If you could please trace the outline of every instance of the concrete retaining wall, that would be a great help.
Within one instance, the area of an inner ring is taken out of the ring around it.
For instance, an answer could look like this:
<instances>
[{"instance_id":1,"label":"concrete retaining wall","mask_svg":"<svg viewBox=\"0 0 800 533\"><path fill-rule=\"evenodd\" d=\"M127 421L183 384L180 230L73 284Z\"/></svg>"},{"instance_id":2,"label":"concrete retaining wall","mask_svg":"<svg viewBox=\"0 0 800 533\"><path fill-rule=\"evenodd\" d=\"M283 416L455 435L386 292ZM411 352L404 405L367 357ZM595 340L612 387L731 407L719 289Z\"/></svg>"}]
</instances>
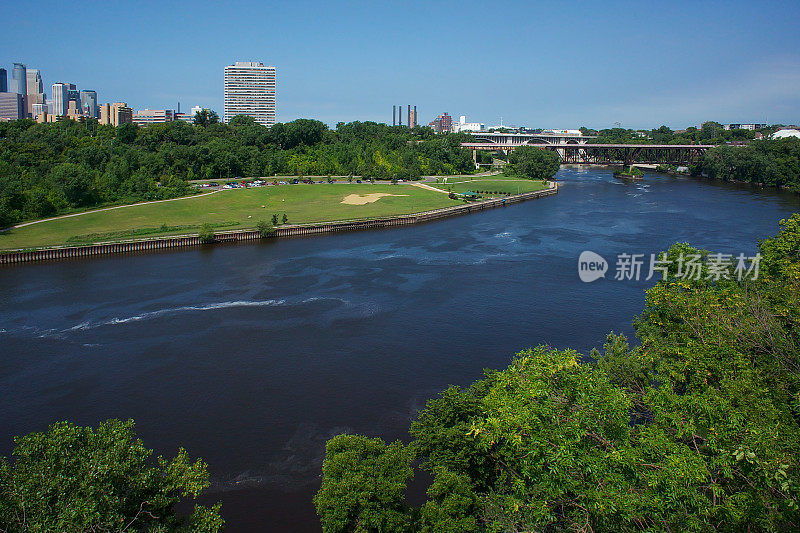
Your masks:
<instances>
[{"instance_id":1,"label":"concrete retaining wall","mask_svg":"<svg viewBox=\"0 0 800 533\"><path fill-rule=\"evenodd\" d=\"M334 232L402 226L485 210L509 204L556 194L559 190L556 183L549 189L521 194L499 199L492 199L414 214L385 218L297 225L286 225L277 227L275 237L281 238ZM81 246L50 247L41 249L14 251L0 254L0 264L4 264L77 258L111 254L157 250L169 248L196 246L203 244L197 234L147 239L104 243ZM238 231L219 232L215 236L215 242L222 243L257 240L262 238L257 230L240 230Z\"/></svg>"}]
</instances>

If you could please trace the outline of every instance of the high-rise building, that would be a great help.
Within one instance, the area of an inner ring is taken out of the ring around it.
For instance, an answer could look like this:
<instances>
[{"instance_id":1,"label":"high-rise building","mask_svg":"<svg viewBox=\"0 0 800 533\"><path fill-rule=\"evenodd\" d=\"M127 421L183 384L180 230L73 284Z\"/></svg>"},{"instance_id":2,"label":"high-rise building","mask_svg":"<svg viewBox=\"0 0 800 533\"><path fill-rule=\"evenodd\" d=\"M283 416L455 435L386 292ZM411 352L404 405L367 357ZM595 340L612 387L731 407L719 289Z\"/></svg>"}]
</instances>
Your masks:
<instances>
[{"instance_id":1,"label":"high-rise building","mask_svg":"<svg viewBox=\"0 0 800 533\"><path fill-rule=\"evenodd\" d=\"M26 65L19 63L14 63L12 74L12 78L9 85L9 92L23 95L23 107L27 108L26 96L27 94L27 80Z\"/></svg>"},{"instance_id":2,"label":"high-rise building","mask_svg":"<svg viewBox=\"0 0 800 533\"><path fill-rule=\"evenodd\" d=\"M68 98L69 84L60 82L58 83L54 83L51 88L51 97L50 114L57 116L66 116L68 108Z\"/></svg>"},{"instance_id":3,"label":"high-rise building","mask_svg":"<svg viewBox=\"0 0 800 533\"><path fill-rule=\"evenodd\" d=\"M0 68L0 92L8 92L7 76L7 72L5 68Z\"/></svg>"},{"instance_id":4,"label":"high-rise building","mask_svg":"<svg viewBox=\"0 0 800 533\"><path fill-rule=\"evenodd\" d=\"M452 117L446 112L434 118L434 120L428 124L435 132L439 133L450 132L452 128Z\"/></svg>"},{"instance_id":5,"label":"high-rise building","mask_svg":"<svg viewBox=\"0 0 800 533\"><path fill-rule=\"evenodd\" d=\"M27 99L26 103L28 115L33 119L37 116L33 111L34 106L38 104L42 104L46 103L43 88L43 83L42 78L38 69L27 69L26 74L26 93Z\"/></svg>"},{"instance_id":6,"label":"high-rise building","mask_svg":"<svg viewBox=\"0 0 800 533\"><path fill-rule=\"evenodd\" d=\"M26 112L24 105L23 95L13 92L0 92L0 119L11 120L15 120L25 118Z\"/></svg>"},{"instance_id":7,"label":"high-rise building","mask_svg":"<svg viewBox=\"0 0 800 533\"><path fill-rule=\"evenodd\" d=\"M70 102L74 102L77 109L81 110L81 103L80 94L75 84L70 83L67 92L67 104L68 108Z\"/></svg>"},{"instance_id":8,"label":"high-rise building","mask_svg":"<svg viewBox=\"0 0 800 533\"><path fill-rule=\"evenodd\" d=\"M109 104L107 103L100 106L100 124L117 126L127 123L133 123L133 110L125 103L119 103Z\"/></svg>"},{"instance_id":9,"label":"high-rise building","mask_svg":"<svg viewBox=\"0 0 800 533\"><path fill-rule=\"evenodd\" d=\"M86 116L93 118L99 118L99 109L97 101L97 92L93 90L80 90L80 105L83 112Z\"/></svg>"},{"instance_id":10,"label":"high-rise building","mask_svg":"<svg viewBox=\"0 0 800 533\"><path fill-rule=\"evenodd\" d=\"M233 65L226 66L224 70L224 122L229 122L235 115L243 115L253 117L256 122L269 127L275 124L276 116L276 69L272 66L266 66L259 62L242 62L238 61Z\"/></svg>"}]
</instances>

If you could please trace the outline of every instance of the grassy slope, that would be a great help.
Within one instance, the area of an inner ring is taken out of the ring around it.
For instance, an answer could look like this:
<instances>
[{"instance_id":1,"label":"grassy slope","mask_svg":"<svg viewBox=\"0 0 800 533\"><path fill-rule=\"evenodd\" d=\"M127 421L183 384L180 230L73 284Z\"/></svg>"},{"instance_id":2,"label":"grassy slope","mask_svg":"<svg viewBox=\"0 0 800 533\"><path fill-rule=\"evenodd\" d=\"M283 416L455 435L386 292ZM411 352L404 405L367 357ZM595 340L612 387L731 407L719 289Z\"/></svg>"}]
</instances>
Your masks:
<instances>
[{"instance_id":1,"label":"grassy slope","mask_svg":"<svg viewBox=\"0 0 800 533\"><path fill-rule=\"evenodd\" d=\"M498 191L505 194L515 194L540 190L546 188L541 182L513 177L509 177L501 174L486 178L463 176L455 178L451 177L447 179L447 183L429 183L433 186L445 190L451 190L457 193L462 193L468 191Z\"/></svg>"},{"instance_id":2,"label":"grassy slope","mask_svg":"<svg viewBox=\"0 0 800 533\"><path fill-rule=\"evenodd\" d=\"M259 220L269 220L274 212L281 218L285 212L290 223L300 223L388 216L429 210L459 204L444 194L405 184L325 184L307 185L299 184L245 189L226 190L202 197L190 197L168 202L128 207L39 223L0 234L0 249L29 248L50 245L75 244L136 237L164 235L180 233L196 233L200 225L207 222L216 225L219 230L253 228ZM376 202L359 206L342 204L341 200L349 194L387 193L407 196L382 198ZM158 230L163 224L169 227L167 231Z\"/></svg>"}]
</instances>

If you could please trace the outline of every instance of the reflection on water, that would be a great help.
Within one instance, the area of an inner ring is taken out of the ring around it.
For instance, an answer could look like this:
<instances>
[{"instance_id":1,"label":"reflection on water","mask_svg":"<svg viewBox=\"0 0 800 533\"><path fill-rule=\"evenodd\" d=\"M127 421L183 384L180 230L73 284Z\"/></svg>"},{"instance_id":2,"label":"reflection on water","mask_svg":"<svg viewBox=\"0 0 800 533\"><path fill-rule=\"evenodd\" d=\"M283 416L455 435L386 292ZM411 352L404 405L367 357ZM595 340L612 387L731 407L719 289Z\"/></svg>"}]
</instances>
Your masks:
<instances>
[{"instance_id":1,"label":"reflection on water","mask_svg":"<svg viewBox=\"0 0 800 533\"><path fill-rule=\"evenodd\" d=\"M135 418L141 438L160 453L173 454L180 445L208 461L232 531L260 531L270 527L301 530L316 527L310 497L316 487L325 440L343 431L403 439L409 420L425 401L450 383L469 384L487 367L505 367L515 351L542 343L588 351L613 330L631 334L630 319L642 309L646 284L605 279L587 285L578 280L576 264L580 251L591 250L609 258L621 253L655 253L678 241L728 253L754 253L756 239L776 233L778 220L799 209L795 196L650 174L642 184L615 180L607 169L567 168L560 170L561 191L553 197L418 226L258 244L10 267L0 270L0 441L0 454L9 454L12 435L43 429L57 419L92 425L105 418Z\"/></svg>"}]
</instances>

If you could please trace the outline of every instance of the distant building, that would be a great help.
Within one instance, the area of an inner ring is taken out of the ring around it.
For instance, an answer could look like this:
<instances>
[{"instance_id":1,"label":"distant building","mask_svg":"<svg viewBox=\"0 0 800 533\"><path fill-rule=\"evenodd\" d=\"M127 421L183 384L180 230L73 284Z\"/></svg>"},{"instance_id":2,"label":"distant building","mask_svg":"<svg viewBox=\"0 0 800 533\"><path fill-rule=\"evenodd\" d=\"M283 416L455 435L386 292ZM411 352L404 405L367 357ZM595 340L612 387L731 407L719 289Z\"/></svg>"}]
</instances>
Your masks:
<instances>
[{"instance_id":1,"label":"distant building","mask_svg":"<svg viewBox=\"0 0 800 533\"><path fill-rule=\"evenodd\" d=\"M466 122L466 115L460 115L458 123L454 124L451 130L456 133L469 131L472 132L480 132L485 128L484 124L475 122L471 123Z\"/></svg>"},{"instance_id":2,"label":"distant building","mask_svg":"<svg viewBox=\"0 0 800 533\"><path fill-rule=\"evenodd\" d=\"M723 125L723 129L726 130L740 129L751 130L751 131L759 129L763 129L767 127L767 124L761 124L757 123L749 124L736 124L732 123L730 124Z\"/></svg>"},{"instance_id":3,"label":"distant building","mask_svg":"<svg viewBox=\"0 0 800 533\"><path fill-rule=\"evenodd\" d=\"M85 121L85 116L81 107L80 103L73 100L70 100L68 103L67 118L77 121Z\"/></svg>"},{"instance_id":4,"label":"distant building","mask_svg":"<svg viewBox=\"0 0 800 533\"><path fill-rule=\"evenodd\" d=\"M109 104L107 103L100 106L100 119L99 123L102 125L112 125L116 127L122 124L131 123L133 122L133 110L127 106L127 103L117 103Z\"/></svg>"},{"instance_id":5,"label":"distant building","mask_svg":"<svg viewBox=\"0 0 800 533\"><path fill-rule=\"evenodd\" d=\"M779 139L791 137L800 138L800 130L794 129L781 129L772 134L771 139Z\"/></svg>"},{"instance_id":6,"label":"distant building","mask_svg":"<svg viewBox=\"0 0 800 533\"><path fill-rule=\"evenodd\" d=\"M0 92L8 92L7 76L7 72L5 68L0 68Z\"/></svg>"},{"instance_id":7,"label":"distant building","mask_svg":"<svg viewBox=\"0 0 800 533\"><path fill-rule=\"evenodd\" d=\"M75 84L69 84L67 92L67 109L69 109L69 102L74 102L77 109L82 109L81 103L80 94Z\"/></svg>"},{"instance_id":8,"label":"distant building","mask_svg":"<svg viewBox=\"0 0 800 533\"><path fill-rule=\"evenodd\" d=\"M42 78L38 69L27 69L26 74L26 110L29 117L34 118L37 116L33 112L33 106L37 104L45 104L45 99Z\"/></svg>"},{"instance_id":9,"label":"distant building","mask_svg":"<svg viewBox=\"0 0 800 533\"><path fill-rule=\"evenodd\" d=\"M140 126L146 126L152 124L170 122L176 118L173 110L166 109L158 110L145 109L134 112L132 116L132 122Z\"/></svg>"},{"instance_id":10,"label":"distant building","mask_svg":"<svg viewBox=\"0 0 800 533\"><path fill-rule=\"evenodd\" d=\"M238 61L233 65L226 66L224 70L224 120L227 124L235 115L243 115L253 117L257 123L270 127L276 123L276 70L274 66L267 66L259 62L246 62Z\"/></svg>"},{"instance_id":11,"label":"distant building","mask_svg":"<svg viewBox=\"0 0 800 533\"><path fill-rule=\"evenodd\" d=\"M26 113L23 95L15 92L0 92L0 120L17 120L25 117Z\"/></svg>"},{"instance_id":12,"label":"distant building","mask_svg":"<svg viewBox=\"0 0 800 533\"><path fill-rule=\"evenodd\" d=\"M428 124L434 131L438 133L449 132L452 130L452 117L446 112L434 118L434 120Z\"/></svg>"},{"instance_id":13,"label":"distant building","mask_svg":"<svg viewBox=\"0 0 800 533\"><path fill-rule=\"evenodd\" d=\"M68 93L70 84L60 82L52 84L51 89L51 103L49 107L50 114L57 116L66 116L68 108Z\"/></svg>"},{"instance_id":14,"label":"distant building","mask_svg":"<svg viewBox=\"0 0 800 533\"><path fill-rule=\"evenodd\" d=\"M26 98L27 92L27 78L26 65L19 63L14 63L12 71L12 78L9 85L9 92L22 95L23 101L23 107L27 110L27 102ZM24 116L20 118L24 118Z\"/></svg>"},{"instance_id":15,"label":"distant building","mask_svg":"<svg viewBox=\"0 0 800 533\"><path fill-rule=\"evenodd\" d=\"M81 90L79 94L81 108L84 114L88 117L95 118L99 118L99 108L97 98L97 92L93 90Z\"/></svg>"},{"instance_id":16,"label":"distant building","mask_svg":"<svg viewBox=\"0 0 800 533\"><path fill-rule=\"evenodd\" d=\"M408 109L408 118L407 123L409 128L413 128L417 126L417 115L416 106L411 107L409 104Z\"/></svg>"},{"instance_id":17,"label":"distant building","mask_svg":"<svg viewBox=\"0 0 800 533\"><path fill-rule=\"evenodd\" d=\"M43 103L36 103L32 105L31 117L36 119L41 115L47 115L47 105Z\"/></svg>"},{"instance_id":18,"label":"distant building","mask_svg":"<svg viewBox=\"0 0 800 533\"><path fill-rule=\"evenodd\" d=\"M199 106L195 106L191 108L190 113L176 113L174 119L174 120L178 120L190 123L193 123L196 114L203 111L205 109L210 112L210 109L206 108L203 108Z\"/></svg>"}]
</instances>

